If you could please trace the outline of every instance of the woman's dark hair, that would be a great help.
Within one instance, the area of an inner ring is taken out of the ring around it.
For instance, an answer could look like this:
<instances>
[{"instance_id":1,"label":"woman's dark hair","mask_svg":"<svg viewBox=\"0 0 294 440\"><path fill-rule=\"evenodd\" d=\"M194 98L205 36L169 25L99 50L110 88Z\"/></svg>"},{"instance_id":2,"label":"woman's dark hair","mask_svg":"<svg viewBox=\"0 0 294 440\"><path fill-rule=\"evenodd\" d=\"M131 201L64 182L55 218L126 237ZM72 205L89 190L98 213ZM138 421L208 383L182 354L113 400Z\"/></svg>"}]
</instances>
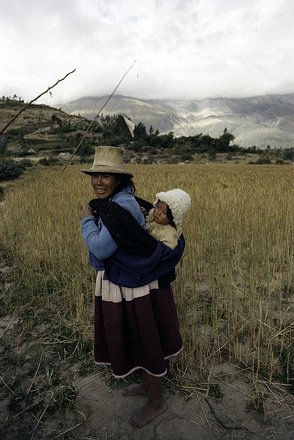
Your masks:
<instances>
[{"instance_id":1,"label":"woman's dark hair","mask_svg":"<svg viewBox=\"0 0 294 440\"><path fill-rule=\"evenodd\" d=\"M121 190L126 188L129 187L131 188L131 193L134 194L135 194L136 190L135 185L133 181L131 176L126 174L112 174L115 176L120 179L120 183L117 189L116 188L116 192L120 192Z\"/></svg>"}]
</instances>

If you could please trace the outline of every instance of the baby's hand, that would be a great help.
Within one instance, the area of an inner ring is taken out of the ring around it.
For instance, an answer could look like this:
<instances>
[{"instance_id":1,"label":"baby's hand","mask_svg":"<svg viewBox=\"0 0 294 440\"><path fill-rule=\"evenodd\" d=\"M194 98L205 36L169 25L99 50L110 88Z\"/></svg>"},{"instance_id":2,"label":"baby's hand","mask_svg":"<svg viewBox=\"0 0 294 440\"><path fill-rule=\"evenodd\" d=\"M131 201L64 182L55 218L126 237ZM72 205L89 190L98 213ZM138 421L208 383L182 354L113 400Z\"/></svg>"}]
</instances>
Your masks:
<instances>
[{"instance_id":1,"label":"baby's hand","mask_svg":"<svg viewBox=\"0 0 294 440\"><path fill-rule=\"evenodd\" d=\"M148 212L144 207L140 206L141 211L145 217L148 213Z\"/></svg>"}]
</instances>

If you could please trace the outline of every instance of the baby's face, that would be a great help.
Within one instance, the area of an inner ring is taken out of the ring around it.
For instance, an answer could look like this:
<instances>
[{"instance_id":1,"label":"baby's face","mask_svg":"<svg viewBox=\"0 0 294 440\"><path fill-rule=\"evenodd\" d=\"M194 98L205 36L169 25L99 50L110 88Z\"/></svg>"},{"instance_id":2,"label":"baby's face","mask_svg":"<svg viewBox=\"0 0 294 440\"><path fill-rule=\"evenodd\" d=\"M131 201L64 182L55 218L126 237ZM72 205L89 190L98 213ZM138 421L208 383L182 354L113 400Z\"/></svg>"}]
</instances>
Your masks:
<instances>
[{"instance_id":1,"label":"baby's face","mask_svg":"<svg viewBox=\"0 0 294 440\"><path fill-rule=\"evenodd\" d=\"M155 205L153 213L153 219L156 223L164 225L170 224L167 216L167 210L168 208L166 203L161 201L158 201Z\"/></svg>"}]
</instances>

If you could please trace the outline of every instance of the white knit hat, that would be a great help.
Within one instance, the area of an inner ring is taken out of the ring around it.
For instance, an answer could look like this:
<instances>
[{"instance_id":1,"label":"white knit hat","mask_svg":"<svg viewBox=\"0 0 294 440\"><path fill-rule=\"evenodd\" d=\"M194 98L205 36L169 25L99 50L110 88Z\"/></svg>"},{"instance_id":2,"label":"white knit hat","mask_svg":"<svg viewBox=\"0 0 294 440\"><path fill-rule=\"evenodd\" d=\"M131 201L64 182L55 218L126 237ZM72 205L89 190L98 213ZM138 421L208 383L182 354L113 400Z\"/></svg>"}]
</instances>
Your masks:
<instances>
[{"instance_id":1,"label":"white knit hat","mask_svg":"<svg viewBox=\"0 0 294 440\"><path fill-rule=\"evenodd\" d=\"M161 201L167 204L167 205L171 210L173 217L174 223L177 230L178 236L180 236L182 232L182 228L183 216L187 213L190 208L191 204L191 197L184 191L180 189L176 188L165 192L161 192L156 195L156 202Z\"/></svg>"}]
</instances>

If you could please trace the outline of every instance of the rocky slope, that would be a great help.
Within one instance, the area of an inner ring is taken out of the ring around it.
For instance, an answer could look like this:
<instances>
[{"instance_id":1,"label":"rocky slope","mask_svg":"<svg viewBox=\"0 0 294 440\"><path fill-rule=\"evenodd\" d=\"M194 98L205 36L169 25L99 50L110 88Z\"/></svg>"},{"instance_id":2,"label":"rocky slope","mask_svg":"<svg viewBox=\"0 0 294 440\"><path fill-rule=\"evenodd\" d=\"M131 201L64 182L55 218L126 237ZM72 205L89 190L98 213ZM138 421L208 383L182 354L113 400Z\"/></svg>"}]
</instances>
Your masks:
<instances>
[{"instance_id":1,"label":"rocky slope","mask_svg":"<svg viewBox=\"0 0 294 440\"><path fill-rule=\"evenodd\" d=\"M76 141L90 123L82 118L68 114L59 109L50 107L46 105L38 105L34 104L29 107L19 115L0 137L0 151L5 143L8 152L17 154L29 150L33 152L44 151L53 151L54 149L71 150ZM26 104L14 100L4 99L0 99L0 132L12 121L17 114L25 108Z\"/></svg>"},{"instance_id":2,"label":"rocky slope","mask_svg":"<svg viewBox=\"0 0 294 440\"><path fill-rule=\"evenodd\" d=\"M235 136L237 145L248 147L254 145L265 148L269 145L273 147L294 147L294 94L287 95L270 95L236 99L224 98L197 100L150 100L127 97L119 95L113 97L103 111L103 115L124 113L136 123L141 121L149 129L150 125L162 133L174 132L176 136L186 136L195 135L200 133L209 134L213 137L220 135L226 127ZM105 102L108 97L88 97L73 101L62 107L64 111L70 114L78 114L90 119L94 117Z\"/></svg>"}]
</instances>

